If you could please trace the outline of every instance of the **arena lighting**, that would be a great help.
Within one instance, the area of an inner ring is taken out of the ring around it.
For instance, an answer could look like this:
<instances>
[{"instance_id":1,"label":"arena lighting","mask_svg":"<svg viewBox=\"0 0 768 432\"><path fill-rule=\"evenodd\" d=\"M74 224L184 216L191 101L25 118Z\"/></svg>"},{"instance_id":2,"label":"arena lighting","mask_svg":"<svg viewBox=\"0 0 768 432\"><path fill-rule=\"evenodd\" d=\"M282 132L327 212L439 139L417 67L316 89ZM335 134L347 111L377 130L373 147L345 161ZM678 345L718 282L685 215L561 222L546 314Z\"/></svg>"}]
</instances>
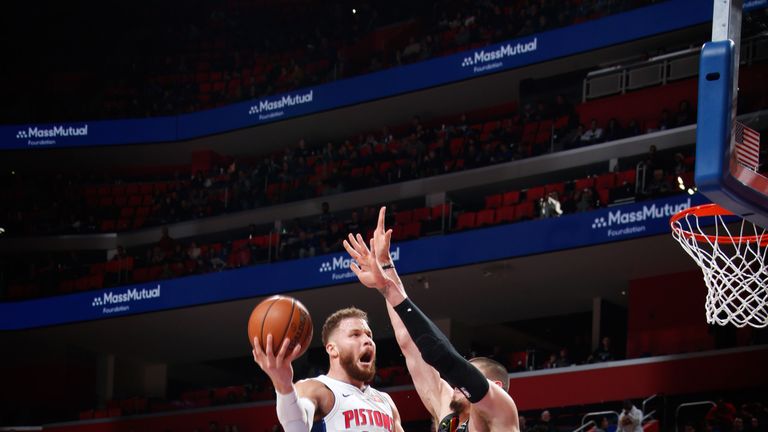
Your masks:
<instances>
[{"instance_id":1,"label":"arena lighting","mask_svg":"<svg viewBox=\"0 0 768 432\"><path fill-rule=\"evenodd\" d=\"M0 228L0 235L4 234L5 233L5 229L1 227Z\"/></svg>"},{"instance_id":2,"label":"arena lighting","mask_svg":"<svg viewBox=\"0 0 768 432\"><path fill-rule=\"evenodd\" d=\"M354 14L356 14L356 10L354 7L352 10L353 15Z\"/></svg>"}]
</instances>

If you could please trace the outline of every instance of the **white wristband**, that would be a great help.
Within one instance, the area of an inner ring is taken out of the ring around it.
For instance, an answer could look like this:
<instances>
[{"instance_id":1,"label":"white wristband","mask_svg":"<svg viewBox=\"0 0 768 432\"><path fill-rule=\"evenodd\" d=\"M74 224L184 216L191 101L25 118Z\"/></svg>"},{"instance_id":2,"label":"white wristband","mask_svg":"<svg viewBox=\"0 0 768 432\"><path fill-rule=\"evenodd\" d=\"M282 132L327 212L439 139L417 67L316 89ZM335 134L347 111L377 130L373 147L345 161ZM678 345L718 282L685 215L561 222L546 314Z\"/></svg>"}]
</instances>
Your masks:
<instances>
[{"instance_id":1,"label":"white wristband","mask_svg":"<svg viewBox=\"0 0 768 432\"><path fill-rule=\"evenodd\" d=\"M313 423L315 406L308 398L298 398L295 389L287 394L281 394L276 391L276 410L278 419L283 427L285 432L309 432Z\"/></svg>"}]
</instances>

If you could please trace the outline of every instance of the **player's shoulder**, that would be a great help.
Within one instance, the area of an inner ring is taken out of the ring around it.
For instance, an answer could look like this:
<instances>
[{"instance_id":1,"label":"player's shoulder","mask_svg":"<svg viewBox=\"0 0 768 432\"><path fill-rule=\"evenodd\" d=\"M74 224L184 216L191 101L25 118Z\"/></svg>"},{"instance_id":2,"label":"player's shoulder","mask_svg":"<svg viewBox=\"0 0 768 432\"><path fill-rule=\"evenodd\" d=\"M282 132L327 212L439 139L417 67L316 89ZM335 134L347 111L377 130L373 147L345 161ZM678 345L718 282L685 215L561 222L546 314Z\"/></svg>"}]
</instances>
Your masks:
<instances>
[{"instance_id":1,"label":"player's shoulder","mask_svg":"<svg viewBox=\"0 0 768 432\"><path fill-rule=\"evenodd\" d=\"M473 413L477 413L492 429L518 432L519 428L518 411L515 403L511 396L501 387L495 384L491 383L488 392L485 397L473 405Z\"/></svg>"},{"instance_id":2,"label":"player's shoulder","mask_svg":"<svg viewBox=\"0 0 768 432\"><path fill-rule=\"evenodd\" d=\"M326 396L333 393L327 384L320 380L316 378L307 378L296 382L295 385L297 391L300 395L309 397L312 396Z\"/></svg>"}]
</instances>

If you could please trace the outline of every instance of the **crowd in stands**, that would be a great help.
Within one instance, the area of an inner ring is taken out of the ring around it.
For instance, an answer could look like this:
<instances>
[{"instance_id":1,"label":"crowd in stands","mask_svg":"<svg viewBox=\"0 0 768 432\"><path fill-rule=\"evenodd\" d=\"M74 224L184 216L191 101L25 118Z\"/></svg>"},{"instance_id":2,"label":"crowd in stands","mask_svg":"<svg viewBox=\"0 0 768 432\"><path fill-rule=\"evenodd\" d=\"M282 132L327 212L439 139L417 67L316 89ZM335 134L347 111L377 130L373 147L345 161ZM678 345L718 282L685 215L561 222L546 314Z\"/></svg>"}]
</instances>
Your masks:
<instances>
[{"instance_id":1,"label":"crowd in stands","mask_svg":"<svg viewBox=\"0 0 768 432\"><path fill-rule=\"evenodd\" d=\"M161 181L148 182L128 176L120 178L108 173L85 176L81 173L42 177L15 175L7 177L0 197L15 204L0 217L9 236L105 232L121 231L173 223L281 203L471 169L627 137L643 133L690 124L695 118L686 100L681 101L673 120L657 121L652 118L642 123L648 126L642 131L632 124L624 125L612 117L604 128L595 118L590 121L590 128L584 132L573 105L559 95L551 104L541 101L534 107L528 103L518 115L512 103L477 112L424 122L417 116L408 124L357 135L335 142L309 144L303 140L284 150L246 160L225 159L205 171L190 172L190 166L166 175Z\"/></svg>"},{"instance_id":2,"label":"crowd in stands","mask_svg":"<svg viewBox=\"0 0 768 432\"><path fill-rule=\"evenodd\" d=\"M369 233L376 224L377 210L374 205L342 212L334 212L325 201L317 216L283 221L279 232L272 226L250 226L221 236L221 240L213 243L189 239L181 241L172 238L164 225L160 239L154 244L134 248L129 252L120 246L106 263L102 255L81 255L74 251L56 256L52 254L43 255L36 263L27 256L15 257L27 263L7 272L13 276L6 297L19 298L77 291L226 270L270 261L302 258L343 251L342 241L348 232ZM654 198L681 192L672 186L682 179L690 186L694 159L677 151L672 158L660 156L652 146L642 165L655 175L648 178L644 187L638 187L637 172L634 168L619 172L607 172L570 181L532 186L524 190L515 190L487 195L478 208L469 203L463 205L447 203L429 207L419 207L390 203L388 219L394 222L394 241L408 240L435 233L440 233L588 211L618 200Z\"/></svg>"},{"instance_id":3,"label":"crowd in stands","mask_svg":"<svg viewBox=\"0 0 768 432\"><path fill-rule=\"evenodd\" d=\"M16 123L155 116L195 111L405 64L598 18L653 3L649 0L586 1L559 3L547 0L505 2L483 0L442 2L437 4L398 0L394 3L367 1L350 4L346 2L281 2L233 1L221 3L195 2L194 7L184 2L173 2L159 9L110 11L108 34L92 35L93 26L83 26L72 33L79 51L57 56L62 65L46 65L46 71L53 79L39 80L25 71L9 69L6 83L15 83L0 91L11 102L31 98L47 101L39 106L11 103L2 116L4 122ZM96 7L85 10L64 11L101 20ZM59 16L42 15L37 22L58 20ZM39 55L50 47L43 44L33 49ZM109 49L100 46L91 40L109 42ZM76 94L81 103L73 104L69 98ZM10 25L7 32L23 31ZM93 78L94 70L104 75Z\"/></svg>"}]
</instances>

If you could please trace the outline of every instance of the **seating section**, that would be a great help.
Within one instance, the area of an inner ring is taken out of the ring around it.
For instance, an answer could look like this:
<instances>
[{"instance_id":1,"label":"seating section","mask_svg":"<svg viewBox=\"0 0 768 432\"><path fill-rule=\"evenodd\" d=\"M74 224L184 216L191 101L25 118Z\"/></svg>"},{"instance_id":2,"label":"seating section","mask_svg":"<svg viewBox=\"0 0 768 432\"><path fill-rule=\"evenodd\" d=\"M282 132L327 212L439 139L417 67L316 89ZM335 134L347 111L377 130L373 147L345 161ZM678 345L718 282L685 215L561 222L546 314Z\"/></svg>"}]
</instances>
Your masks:
<instances>
[{"instance_id":1,"label":"seating section","mask_svg":"<svg viewBox=\"0 0 768 432\"><path fill-rule=\"evenodd\" d=\"M350 14L347 3L304 1L287 3L238 0L189 8L184 2L172 1L162 10L132 11L110 15L110 27L116 35L99 35L113 41L112 50L96 60L61 61L60 71L54 67L48 80L35 80L22 70L11 68L8 82L16 84L1 89L7 100L23 100L30 97L47 101L46 108L29 113L25 110L3 109L0 114L4 120L16 124L168 115L205 109L410 63L483 46L496 42L598 18L653 3L649 0L564 8L529 7L526 1L448 1L436 9L425 3L403 1L368 3ZM72 5L72 13L95 21L103 18L83 6ZM71 39L94 37L87 29L71 29ZM118 35L139 33L152 36L138 41L124 39ZM74 98L99 101L74 105L69 102ZM93 69L110 71L94 80ZM509 23L502 26L498 20Z\"/></svg>"}]
</instances>

